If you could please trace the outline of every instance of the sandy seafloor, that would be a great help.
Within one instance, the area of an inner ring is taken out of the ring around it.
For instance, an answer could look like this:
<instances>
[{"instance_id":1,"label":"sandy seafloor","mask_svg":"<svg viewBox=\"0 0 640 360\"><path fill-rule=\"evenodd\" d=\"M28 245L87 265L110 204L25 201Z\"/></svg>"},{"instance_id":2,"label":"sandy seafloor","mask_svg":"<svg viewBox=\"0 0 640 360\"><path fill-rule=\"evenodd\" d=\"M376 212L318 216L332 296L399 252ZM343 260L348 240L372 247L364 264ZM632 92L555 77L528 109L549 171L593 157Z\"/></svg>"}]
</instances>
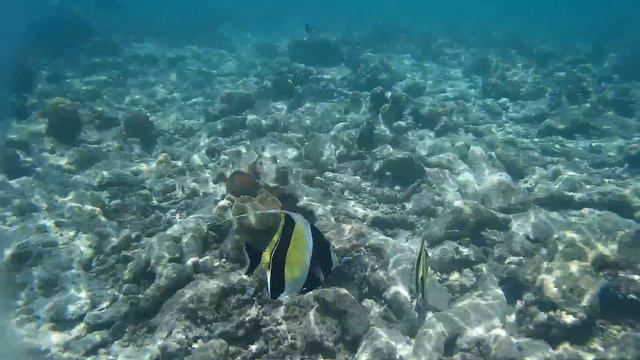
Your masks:
<instances>
[{"instance_id":1,"label":"sandy seafloor","mask_svg":"<svg viewBox=\"0 0 640 360\"><path fill-rule=\"evenodd\" d=\"M39 64L37 88L28 98L29 119L14 122L2 150L0 236L7 247L3 262L16 296L12 324L33 359L438 359L515 359L640 358L638 259L640 255L640 122L637 114L640 72L635 62L616 53L588 56L579 49L536 48L524 55L508 50L477 50L443 37L432 39L426 49L393 40L364 49L347 42L341 44L346 59L341 66L313 66L290 62L286 38L275 42L239 34L236 51L194 46L171 46L154 41L116 44L109 51L103 42L94 42L68 56ZM214 210L226 191L221 175L249 166L258 156L263 162L262 184L274 183L275 167L290 174L286 191L298 197L300 207L315 213L316 225L332 243L341 261L323 288L282 301L270 301L264 287L264 275L244 276L241 263L229 256L225 238L211 233ZM411 284L412 265L422 237L427 237L432 277L427 292L429 306L424 318L417 316ZM314 61L313 49L303 49L296 61Z\"/></svg>"}]
</instances>

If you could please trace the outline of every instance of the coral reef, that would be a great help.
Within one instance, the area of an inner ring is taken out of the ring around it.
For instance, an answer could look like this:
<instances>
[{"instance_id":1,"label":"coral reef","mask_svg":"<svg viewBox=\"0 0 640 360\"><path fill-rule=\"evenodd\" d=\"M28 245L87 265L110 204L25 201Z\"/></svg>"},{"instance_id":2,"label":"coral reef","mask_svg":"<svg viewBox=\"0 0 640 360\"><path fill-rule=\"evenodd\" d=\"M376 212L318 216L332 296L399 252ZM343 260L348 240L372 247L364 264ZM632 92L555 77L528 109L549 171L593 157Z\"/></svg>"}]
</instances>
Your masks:
<instances>
[{"instance_id":1,"label":"coral reef","mask_svg":"<svg viewBox=\"0 0 640 360\"><path fill-rule=\"evenodd\" d=\"M67 99L58 97L49 101L47 106L45 115L47 119L47 123L46 134L63 144L72 146L77 145L83 127L83 123L77 105Z\"/></svg>"}]
</instances>

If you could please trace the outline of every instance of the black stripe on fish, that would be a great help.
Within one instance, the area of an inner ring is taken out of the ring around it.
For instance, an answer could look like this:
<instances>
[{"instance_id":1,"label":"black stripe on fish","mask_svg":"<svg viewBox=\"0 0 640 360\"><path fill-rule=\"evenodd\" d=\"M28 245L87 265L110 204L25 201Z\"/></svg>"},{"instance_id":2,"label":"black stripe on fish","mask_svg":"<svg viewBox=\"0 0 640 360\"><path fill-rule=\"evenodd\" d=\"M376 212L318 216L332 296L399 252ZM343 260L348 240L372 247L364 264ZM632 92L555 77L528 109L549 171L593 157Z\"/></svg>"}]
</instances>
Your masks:
<instances>
[{"instance_id":1,"label":"black stripe on fish","mask_svg":"<svg viewBox=\"0 0 640 360\"><path fill-rule=\"evenodd\" d=\"M313 241L312 261L316 261L320 267L325 278L330 275L334 265L332 257L331 246L329 242L320 231L312 224L310 224Z\"/></svg>"},{"instance_id":2,"label":"black stripe on fish","mask_svg":"<svg viewBox=\"0 0 640 360\"><path fill-rule=\"evenodd\" d=\"M296 223L290 214L284 213L284 223L282 232L272 252L269 271L270 275L269 279L270 283L270 296L272 299L276 299L285 291L285 270L287 253Z\"/></svg>"},{"instance_id":3,"label":"black stripe on fish","mask_svg":"<svg viewBox=\"0 0 640 360\"><path fill-rule=\"evenodd\" d=\"M305 293L319 287L330 274L333 268L333 262L330 244L321 232L312 224L308 224L310 225L313 244L312 254L310 268L308 275L301 292Z\"/></svg>"}]
</instances>

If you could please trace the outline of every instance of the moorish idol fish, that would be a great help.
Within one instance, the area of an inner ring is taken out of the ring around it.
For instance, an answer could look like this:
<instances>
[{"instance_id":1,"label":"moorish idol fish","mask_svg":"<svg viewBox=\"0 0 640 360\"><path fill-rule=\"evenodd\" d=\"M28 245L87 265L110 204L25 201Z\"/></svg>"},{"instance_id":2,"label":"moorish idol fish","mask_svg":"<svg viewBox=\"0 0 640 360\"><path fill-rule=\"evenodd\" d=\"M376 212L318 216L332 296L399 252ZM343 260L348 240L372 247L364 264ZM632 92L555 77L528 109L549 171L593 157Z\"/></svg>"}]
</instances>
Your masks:
<instances>
[{"instance_id":1,"label":"moorish idol fish","mask_svg":"<svg viewBox=\"0 0 640 360\"><path fill-rule=\"evenodd\" d=\"M276 300L279 296L308 292L320 286L333 269L335 256L332 252L330 244L319 230L301 215L293 212L281 211L280 216L280 222L278 230L262 255L262 264L267 270L267 276L268 290L271 298Z\"/></svg>"},{"instance_id":2,"label":"moorish idol fish","mask_svg":"<svg viewBox=\"0 0 640 360\"><path fill-rule=\"evenodd\" d=\"M414 274L414 285L415 291L417 295L417 300L416 304L419 312L423 311L426 304L426 289L428 273L429 262L429 258L428 253L426 247L426 241L423 236L421 243L419 251L417 257L415 265Z\"/></svg>"},{"instance_id":3,"label":"moorish idol fish","mask_svg":"<svg viewBox=\"0 0 640 360\"><path fill-rule=\"evenodd\" d=\"M249 243L245 241L245 250L249 260L249 264L245 274L251 275L260 264L266 269L268 291L272 299L277 299L283 296L308 292L319 287L330 274L337 260L329 242L320 231L303 216L294 212L278 210L268 210L257 213L273 213L279 215L279 224L276 232L264 251L256 248Z\"/></svg>"}]
</instances>

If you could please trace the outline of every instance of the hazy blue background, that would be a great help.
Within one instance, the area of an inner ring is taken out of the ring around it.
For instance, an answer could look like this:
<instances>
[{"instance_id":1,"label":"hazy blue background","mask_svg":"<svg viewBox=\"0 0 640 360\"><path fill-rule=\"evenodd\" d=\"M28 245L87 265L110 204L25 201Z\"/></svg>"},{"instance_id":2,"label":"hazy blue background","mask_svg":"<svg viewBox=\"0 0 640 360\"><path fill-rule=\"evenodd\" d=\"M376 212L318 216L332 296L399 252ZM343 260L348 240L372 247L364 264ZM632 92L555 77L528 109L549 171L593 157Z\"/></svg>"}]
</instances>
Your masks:
<instances>
[{"instance_id":1,"label":"hazy blue background","mask_svg":"<svg viewBox=\"0 0 640 360\"><path fill-rule=\"evenodd\" d=\"M311 23L341 34L358 31L374 22L391 23L417 30L465 29L470 27L489 33L501 29L525 36L553 40L572 41L578 38L597 40L605 36L613 42L620 38L638 37L637 19L640 15L640 0L583 0L538 0L520 1L506 0L482 1L478 0L438 1L433 0L395 1L369 0L346 1L342 0L321 1L287 0L274 1L240 0L233 1L207 0L176 1L172 0L120 0L121 10L99 5L110 1L98 0L66 0L99 29L105 32L125 30L134 36L167 36L188 41L207 36L207 32L223 27L225 31L240 31L251 30L264 34L300 36L303 23ZM0 64L6 76L7 64L26 27L46 15L50 8L48 0L4 1L0 13L0 38L3 46L0 56Z\"/></svg>"},{"instance_id":2,"label":"hazy blue background","mask_svg":"<svg viewBox=\"0 0 640 360\"><path fill-rule=\"evenodd\" d=\"M640 0L555 0L536 0L522 1L504 0L484 1L476 0L440 1L430 0L401 1L364 0L350 1L338 0L310 1L291 0L269 1L247 0L226 1L216 0L121 0L117 1L97 0L57 0L76 9L79 15L93 25L98 33L111 36L120 41L165 40L171 44L184 45L190 44L207 45L234 40L234 34L250 33L253 38L279 39L304 36L304 23L309 23L326 30L333 36L355 36L377 23L394 26L416 32L427 31L434 33L457 34L459 40L469 40L469 46L501 46L511 46L504 38L517 38L567 49L578 43L582 46L605 45L608 51L636 52L640 54ZM8 105L7 84L10 80L16 54L25 46L25 34L37 31L43 18L51 15L53 1L43 0L3 1L0 12L0 132L5 124ZM108 6L114 3L121 6Z\"/></svg>"}]
</instances>

